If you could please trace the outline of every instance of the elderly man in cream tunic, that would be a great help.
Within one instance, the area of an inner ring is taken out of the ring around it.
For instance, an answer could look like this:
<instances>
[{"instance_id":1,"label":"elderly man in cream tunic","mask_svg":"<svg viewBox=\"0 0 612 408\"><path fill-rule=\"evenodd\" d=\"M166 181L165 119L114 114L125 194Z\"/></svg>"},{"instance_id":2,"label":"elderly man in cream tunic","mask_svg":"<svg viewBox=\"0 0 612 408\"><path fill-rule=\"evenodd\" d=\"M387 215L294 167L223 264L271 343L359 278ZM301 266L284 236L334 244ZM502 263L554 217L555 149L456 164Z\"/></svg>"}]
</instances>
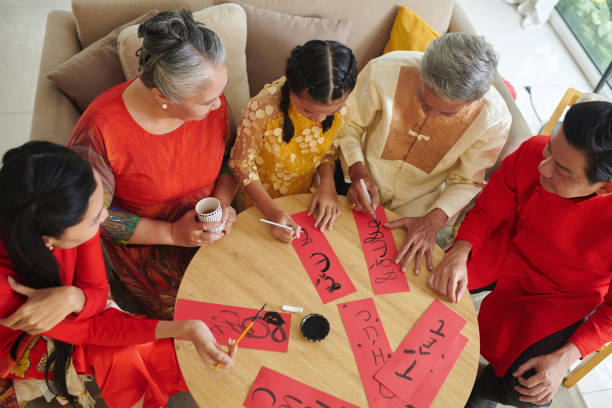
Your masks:
<instances>
[{"instance_id":1,"label":"elderly man in cream tunic","mask_svg":"<svg viewBox=\"0 0 612 408\"><path fill-rule=\"evenodd\" d=\"M386 54L369 62L359 75L356 86L349 98L350 115L346 125L334 142L339 147L347 169L344 174L352 183L347 195L356 210L371 212L379 203L405 217L385 225L390 228L406 228L407 238L394 261L402 263L404 272L412 259L416 259L414 273L418 273L424 256L429 270L433 269L431 254L439 230L465 207L483 188L486 168L493 166L506 140L511 122L511 116L502 98L492 85L498 58L491 45L482 37L466 33L449 33L433 41L425 52L399 51ZM370 206L358 179L364 179L372 201Z\"/></svg>"}]
</instances>

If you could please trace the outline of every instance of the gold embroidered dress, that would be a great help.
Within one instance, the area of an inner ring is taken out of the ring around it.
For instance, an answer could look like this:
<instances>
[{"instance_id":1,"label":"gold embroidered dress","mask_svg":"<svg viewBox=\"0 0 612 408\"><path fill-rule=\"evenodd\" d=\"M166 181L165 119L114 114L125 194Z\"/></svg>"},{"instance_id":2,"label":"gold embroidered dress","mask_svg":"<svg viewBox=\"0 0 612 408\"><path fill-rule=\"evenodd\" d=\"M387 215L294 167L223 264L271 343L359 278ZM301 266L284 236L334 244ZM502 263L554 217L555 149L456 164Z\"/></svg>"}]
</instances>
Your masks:
<instances>
[{"instance_id":1,"label":"gold embroidered dress","mask_svg":"<svg viewBox=\"0 0 612 408\"><path fill-rule=\"evenodd\" d=\"M311 192L314 177L320 164L326 162L334 164L336 157L336 150L332 142L337 131L343 123L347 111L347 107L342 107L335 115L332 127L323 133L321 123L314 122L302 116L291 103L288 112L296 132L289 143L283 142L283 128L284 118L279 106L281 97L281 89L285 81L285 76L270 84L266 85L258 95L251 99L243 111L241 124L238 129L236 141L231 153L230 167L234 175L239 181L242 189L257 179L261 182L272 199L287 195ZM245 197L247 208L253 205L249 197Z\"/></svg>"}]
</instances>

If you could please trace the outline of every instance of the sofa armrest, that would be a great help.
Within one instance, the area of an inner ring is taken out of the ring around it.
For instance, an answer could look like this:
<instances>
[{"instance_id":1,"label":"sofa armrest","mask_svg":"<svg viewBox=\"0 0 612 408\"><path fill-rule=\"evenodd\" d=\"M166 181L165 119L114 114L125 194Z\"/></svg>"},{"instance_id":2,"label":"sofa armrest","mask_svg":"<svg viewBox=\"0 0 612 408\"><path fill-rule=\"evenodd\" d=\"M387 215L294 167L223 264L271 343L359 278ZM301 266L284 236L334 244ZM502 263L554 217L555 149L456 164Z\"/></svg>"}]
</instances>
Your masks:
<instances>
[{"instance_id":1,"label":"sofa armrest","mask_svg":"<svg viewBox=\"0 0 612 408\"><path fill-rule=\"evenodd\" d=\"M53 11L48 15L46 26L32 117L32 123L30 135L30 140L46 140L66 145L71 132L81 113L72 100L58 89L53 82L46 77L49 72L81 50L77 34L76 27L72 13L65 11Z\"/></svg>"},{"instance_id":2,"label":"sofa armrest","mask_svg":"<svg viewBox=\"0 0 612 408\"><path fill-rule=\"evenodd\" d=\"M494 85L504 100L512 117L512 121L507 140L494 166L488 169L486 176L487 181L493 172L499 168L503 159L518 148L520 144L535 134L533 132L525 120L523 115L519 109L498 72L495 75Z\"/></svg>"},{"instance_id":3,"label":"sofa armrest","mask_svg":"<svg viewBox=\"0 0 612 408\"><path fill-rule=\"evenodd\" d=\"M469 18L465 12L459 1L455 1L454 3L448 30L450 32L460 32L477 33Z\"/></svg>"},{"instance_id":4,"label":"sofa armrest","mask_svg":"<svg viewBox=\"0 0 612 408\"><path fill-rule=\"evenodd\" d=\"M494 85L497 90L504 100L512 117L512 122L507 141L494 166L488 169L486 176L486 180L500 165L502 160L511 153L524 141L533 135L531 130L511 95L507 89L500 75L496 72L494 80ZM475 29L459 2L455 0L449 28L449 32L463 32L476 33Z\"/></svg>"}]
</instances>

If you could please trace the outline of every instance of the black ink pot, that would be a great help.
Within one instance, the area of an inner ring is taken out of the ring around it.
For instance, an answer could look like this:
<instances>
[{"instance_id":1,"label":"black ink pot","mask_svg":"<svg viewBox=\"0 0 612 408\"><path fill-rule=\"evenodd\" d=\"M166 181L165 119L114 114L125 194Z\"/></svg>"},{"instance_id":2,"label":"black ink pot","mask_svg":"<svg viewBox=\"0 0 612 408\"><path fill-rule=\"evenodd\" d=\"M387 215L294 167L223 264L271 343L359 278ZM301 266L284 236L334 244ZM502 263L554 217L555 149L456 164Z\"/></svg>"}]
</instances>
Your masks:
<instances>
[{"instance_id":1,"label":"black ink pot","mask_svg":"<svg viewBox=\"0 0 612 408\"><path fill-rule=\"evenodd\" d=\"M305 316L300 325L302 335L307 339L311 341L320 341L324 339L329 333L330 329L330 325L327 319L323 316L319 314L310 314Z\"/></svg>"}]
</instances>

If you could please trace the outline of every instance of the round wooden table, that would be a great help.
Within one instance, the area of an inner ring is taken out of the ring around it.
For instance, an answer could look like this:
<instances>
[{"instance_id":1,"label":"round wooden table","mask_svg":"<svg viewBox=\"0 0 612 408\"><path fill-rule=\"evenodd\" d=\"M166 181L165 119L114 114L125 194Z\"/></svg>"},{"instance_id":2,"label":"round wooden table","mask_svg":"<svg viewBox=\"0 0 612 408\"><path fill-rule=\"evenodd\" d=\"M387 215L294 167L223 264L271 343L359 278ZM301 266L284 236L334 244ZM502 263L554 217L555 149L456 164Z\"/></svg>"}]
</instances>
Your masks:
<instances>
[{"instance_id":1,"label":"round wooden table","mask_svg":"<svg viewBox=\"0 0 612 408\"><path fill-rule=\"evenodd\" d=\"M326 231L325 235L356 288L356 292L324 305L298 258L292 245L279 242L271 236L269 226L259 221L262 216L258 209L252 208L239 214L230 234L210 245L201 247L189 265L180 286L178 298L253 308L258 309L266 301L268 310L281 311L282 304L303 306L304 313L294 313L292 317L288 353L239 348L233 369L213 371L211 366L204 364L191 343L183 340L176 340L175 345L182 373L193 397L200 407L241 407L261 367L265 366L304 383L361 407L369 405L336 303L374 297L392 350L397 347L434 298L438 298L468 321L460 333L468 338L468 343L435 399L432 407L463 407L470 393L476 374L479 357L479 334L474 306L469 295L464 295L459 304L451 304L431 290L425 283L429 274L424 265L420 275L414 276L411 265L407 273L410 292L374 296L366 264L353 216L345 196L339 196L341 213L331 232ZM320 343L309 342L302 337L299 326L303 316L310 313L321 313L330 321L331 329L329 336ZM290 215L307 209L312 196L306 194L280 198L274 201ZM393 234L398 247L404 242L404 229L394 229ZM443 253L437 246L434 255L434 265L442 258ZM389 221L400 217L387 210Z\"/></svg>"}]
</instances>

